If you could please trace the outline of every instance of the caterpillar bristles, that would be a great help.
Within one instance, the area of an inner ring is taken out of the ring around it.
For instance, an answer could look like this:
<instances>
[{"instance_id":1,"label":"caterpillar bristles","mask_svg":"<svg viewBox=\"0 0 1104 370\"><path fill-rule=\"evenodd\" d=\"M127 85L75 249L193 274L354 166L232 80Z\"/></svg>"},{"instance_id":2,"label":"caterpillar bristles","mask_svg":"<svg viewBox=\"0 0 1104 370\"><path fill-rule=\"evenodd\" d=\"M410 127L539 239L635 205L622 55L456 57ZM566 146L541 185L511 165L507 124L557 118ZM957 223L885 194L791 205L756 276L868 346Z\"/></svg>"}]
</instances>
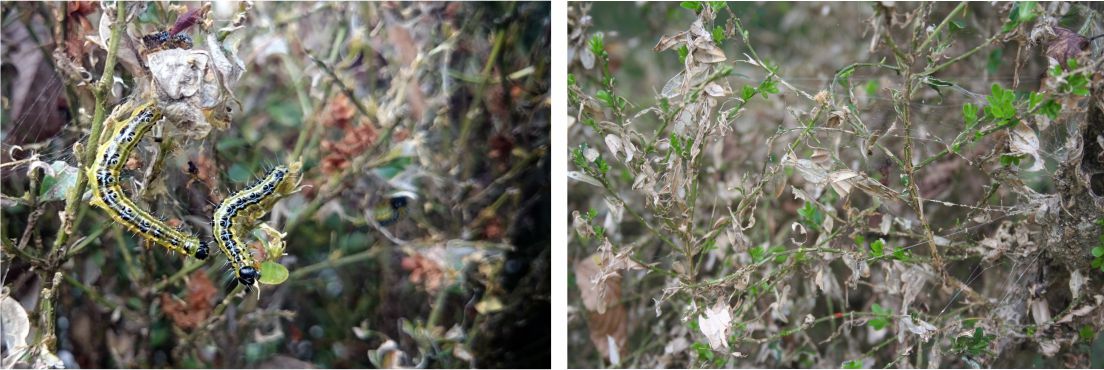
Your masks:
<instances>
[{"instance_id":1,"label":"caterpillar bristles","mask_svg":"<svg viewBox=\"0 0 1104 370\"><path fill-rule=\"evenodd\" d=\"M224 292L225 294L229 294L233 292L234 288L236 288L236 287L238 283L237 279L231 274L226 280L224 284Z\"/></svg>"}]
</instances>

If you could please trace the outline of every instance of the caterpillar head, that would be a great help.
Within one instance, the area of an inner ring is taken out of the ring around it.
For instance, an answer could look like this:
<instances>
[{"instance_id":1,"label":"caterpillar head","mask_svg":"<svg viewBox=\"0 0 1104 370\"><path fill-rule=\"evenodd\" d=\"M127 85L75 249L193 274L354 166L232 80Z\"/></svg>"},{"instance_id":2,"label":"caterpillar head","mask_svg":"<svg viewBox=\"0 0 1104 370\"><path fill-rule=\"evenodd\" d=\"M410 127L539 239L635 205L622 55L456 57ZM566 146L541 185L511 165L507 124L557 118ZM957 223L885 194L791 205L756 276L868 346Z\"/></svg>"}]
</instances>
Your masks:
<instances>
[{"instance_id":1,"label":"caterpillar head","mask_svg":"<svg viewBox=\"0 0 1104 370\"><path fill-rule=\"evenodd\" d=\"M206 259L209 253L208 249L208 245L206 241L200 241L197 249L195 254L195 258L202 260Z\"/></svg>"},{"instance_id":2,"label":"caterpillar head","mask_svg":"<svg viewBox=\"0 0 1104 370\"><path fill-rule=\"evenodd\" d=\"M254 285L256 281L260 277L260 273L254 267L250 266L244 266L239 269L238 274L238 282L246 287L250 287Z\"/></svg>"}]
</instances>

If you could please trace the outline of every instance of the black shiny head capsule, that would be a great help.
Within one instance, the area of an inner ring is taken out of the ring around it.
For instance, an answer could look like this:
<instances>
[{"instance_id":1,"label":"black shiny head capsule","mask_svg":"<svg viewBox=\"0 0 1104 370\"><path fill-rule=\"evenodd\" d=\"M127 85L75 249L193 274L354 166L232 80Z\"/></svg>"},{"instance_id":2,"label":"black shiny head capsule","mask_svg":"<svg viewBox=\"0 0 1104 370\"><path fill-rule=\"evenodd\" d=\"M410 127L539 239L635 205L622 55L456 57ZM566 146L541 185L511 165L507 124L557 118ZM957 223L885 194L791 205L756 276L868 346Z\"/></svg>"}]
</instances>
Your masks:
<instances>
[{"instance_id":1,"label":"black shiny head capsule","mask_svg":"<svg viewBox=\"0 0 1104 370\"><path fill-rule=\"evenodd\" d=\"M246 286L252 286L255 282L260 277L260 273L254 267L250 266L244 266L239 269L238 278L239 283Z\"/></svg>"},{"instance_id":2,"label":"black shiny head capsule","mask_svg":"<svg viewBox=\"0 0 1104 370\"><path fill-rule=\"evenodd\" d=\"M207 258L209 253L208 249L208 245L206 241L200 241L194 257L200 260L203 260Z\"/></svg>"},{"instance_id":3,"label":"black shiny head capsule","mask_svg":"<svg viewBox=\"0 0 1104 370\"><path fill-rule=\"evenodd\" d=\"M407 206L408 202L407 197L403 196L395 196L390 199L390 205L393 209L397 209L402 208Z\"/></svg>"}]
</instances>

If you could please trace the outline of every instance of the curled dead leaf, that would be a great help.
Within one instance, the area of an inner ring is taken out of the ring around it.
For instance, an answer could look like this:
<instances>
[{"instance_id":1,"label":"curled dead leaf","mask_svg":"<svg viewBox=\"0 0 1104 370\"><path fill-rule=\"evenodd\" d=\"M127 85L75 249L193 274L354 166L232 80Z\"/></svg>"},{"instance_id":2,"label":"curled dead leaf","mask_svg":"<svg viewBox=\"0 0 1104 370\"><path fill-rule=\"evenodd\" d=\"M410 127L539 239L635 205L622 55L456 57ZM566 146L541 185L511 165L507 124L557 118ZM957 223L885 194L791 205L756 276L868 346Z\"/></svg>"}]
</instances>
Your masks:
<instances>
[{"instance_id":1,"label":"curled dead leaf","mask_svg":"<svg viewBox=\"0 0 1104 370\"><path fill-rule=\"evenodd\" d=\"M1051 58L1055 59L1061 65L1066 66L1069 58L1073 58L1084 51L1089 47L1090 43L1088 39L1073 31L1062 27L1052 27L1056 37L1051 41L1046 50L1046 55Z\"/></svg>"},{"instance_id":2,"label":"curled dead leaf","mask_svg":"<svg viewBox=\"0 0 1104 370\"><path fill-rule=\"evenodd\" d=\"M706 337L709 342L710 346L713 350L722 350L728 348L727 334L730 328L732 319L730 308L724 300L719 300L714 306L707 308L704 315L698 317L698 322L699 328Z\"/></svg>"},{"instance_id":3,"label":"curled dead leaf","mask_svg":"<svg viewBox=\"0 0 1104 370\"><path fill-rule=\"evenodd\" d=\"M587 321L591 342L604 358L610 359L611 363L620 357L627 344L627 313L624 307L620 302L621 294L621 276L612 276L602 280L596 280L602 273L602 268L598 266L601 259L600 253L596 253L580 261L575 264L575 273L577 285L580 290L580 295L587 310Z\"/></svg>"}]
</instances>

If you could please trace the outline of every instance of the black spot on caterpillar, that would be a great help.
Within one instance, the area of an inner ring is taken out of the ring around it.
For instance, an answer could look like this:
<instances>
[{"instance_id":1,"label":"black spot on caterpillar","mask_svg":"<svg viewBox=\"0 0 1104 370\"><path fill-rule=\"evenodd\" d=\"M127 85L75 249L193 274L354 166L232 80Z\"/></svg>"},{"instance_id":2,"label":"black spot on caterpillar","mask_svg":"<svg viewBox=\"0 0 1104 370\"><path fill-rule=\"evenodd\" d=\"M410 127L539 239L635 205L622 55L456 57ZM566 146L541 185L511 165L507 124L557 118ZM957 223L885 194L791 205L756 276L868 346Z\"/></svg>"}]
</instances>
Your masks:
<instances>
[{"instance_id":1,"label":"black spot on caterpillar","mask_svg":"<svg viewBox=\"0 0 1104 370\"><path fill-rule=\"evenodd\" d=\"M387 226L392 224L399 220L405 213L408 205L408 197L401 195L397 195L390 198L388 206L376 208L374 211L374 217L376 222L383 226Z\"/></svg>"},{"instance_id":2,"label":"black spot on caterpillar","mask_svg":"<svg viewBox=\"0 0 1104 370\"><path fill-rule=\"evenodd\" d=\"M160 109L151 101L138 107L127 120L117 123L109 140L100 145L92 165L87 171L92 191L91 204L105 210L109 216L129 230L167 249L200 259L205 259L208 255L207 244L196 237L170 227L162 221L139 207L123 193L120 183L120 174L126 160L139 141L162 116Z\"/></svg>"},{"instance_id":3,"label":"black spot on caterpillar","mask_svg":"<svg viewBox=\"0 0 1104 370\"><path fill-rule=\"evenodd\" d=\"M232 288L236 281L250 289L260 277L260 273L256 268L252 253L248 251L242 237L252 229L256 220L265 214L278 200L291 193L298 180L298 171L291 172L286 166L276 166L262 180L224 199L214 213L212 229L216 244L226 255L236 279L230 281L228 288Z\"/></svg>"}]
</instances>

